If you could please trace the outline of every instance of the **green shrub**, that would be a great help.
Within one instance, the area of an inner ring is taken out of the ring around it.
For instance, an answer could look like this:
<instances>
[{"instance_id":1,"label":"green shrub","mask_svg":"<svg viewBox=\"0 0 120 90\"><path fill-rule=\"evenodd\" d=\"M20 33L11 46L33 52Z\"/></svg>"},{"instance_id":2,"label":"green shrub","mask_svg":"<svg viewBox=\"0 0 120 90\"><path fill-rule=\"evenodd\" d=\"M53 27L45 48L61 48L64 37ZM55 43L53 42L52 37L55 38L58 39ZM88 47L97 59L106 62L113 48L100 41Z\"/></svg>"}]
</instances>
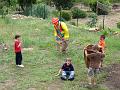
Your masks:
<instances>
[{"instance_id":1,"label":"green shrub","mask_svg":"<svg viewBox=\"0 0 120 90\"><path fill-rule=\"evenodd\" d=\"M3 41L3 37L0 37L0 45Z\"/></svg>"},{"instance_id":2,"label":"green shrub","mask_svg":"<svg viewBox=\"0 0 120 90\"><path fill-rule=\"evenodd\" d=\"M61 17L65 20L67 21L71 20L72 14L71 16L71 12L67 11L62 11Z\"/></svg>"},{"instance_id":3,"label":"green shrub","mask_svg":"<svg viewBox=\"0 0 120 90\"><path fill-rule=\"evenodd\" d=\"M118 21L117 26L120 30L120 22L119 23Z\"/></svg>"},{"instance_id":4,"label":"green shrub","mask_svg":"<svg viewBox=\"0 0 120 90\"><path fill-rule=\"evenodd\" d=\"M102 33L102 35L106 35L105 36L109 35L109 34L108 30L103 30Z\"/></svg>"},{"instance_id":5,"label":"green shrub","mask_svg":"<svg viewBox=\"0 0 120 90\"><path fill-rule=\"evenodd\" d=\"M72 16L74 19L79 18L83 18L87 17L87 13L84 11L83 11L76 7L75 7L71 9L72 15Z\"/></svg>"},{"instance_id":6,"label":"green shrub","mask_svg":"<svg viewBox=\"0 0 120 90\"><path fill-rule=\"evenodd\" d=\"M53 10L52 12L52 16L59 17L59 12L57 10Z\"/></svg>"},{"instance_id":7,"label":"green shrub","mask_svg":"<svg viewBox=\"0 0 120 90\"><path fill-rule=\"evenodd\" d=\"M93 27L95 27L97 23L97 19L98 21L97 16L95 13L93 13L88 16L90 19L89 23L88 21L88 26Z\"/></svg>"},{"instance_id":8,"label":"green shrub","mask_svg":"<svg viewBox=\"0 0 120 90\"><path fill-rule=\"evenodd\" d=\"M35 41L28 38L29 37L24 37L23 44L24 48L28 48L32 46L33 45L35 45Z\"/></svg>"},{"instance_id":9,"label":"green shrub","mask_svg":"<svg viewBox=\"0 0 120 90\"><path fill-rule=\"evenodd\" d=\"M54 3L57 9L60 11L62 7L63 10L67 10L72 8L73 4L73 0L52 0Z\"/></svg>"},{"instance_id":10,"label":"green shrub","mask_svg":"<svg viewBox=\"0 0 120 90\"><path fill-rule=\"evenodd\" d=\"M108 8L110 8L110 3L108 0L99 0L99 2L107 6L108 6L106 10L105 8L104 10L98 8L98 9L95 8L97 7L97 0L95 2L91 3L90 2L90 6L91 10L95 12L96 14L96 9L97 11L98 15L108 15L110 9L109 10Z\"/></svg>"},{"instance_id":11,"label":"green shrub","mask_svg":"<svg viewBox=\"0 0 120 90\"><path fill-rule=\"evenodd\" d=\"M1 14L3 18L4 17L8 14L8 8L5 6L4 5L2 9L0 9L0 16Z\"/></svg>"},{"instance_id":12,"label":"green shrub","mask_svg":"<svg viewBox=\"0 0 120 90\"><path fill-rule=\"evenodd\" d=\"M46 6L42 4L38 4L38 5L33 6L32 15L40 18L47 18L48 17L48 13L49 11L47 7L48 6Z\"/></svg>"},{"instance_id":13,"label":"green shrub","mask_svg":"<svg viewBox=\"0 0 120 90\"><path fill-rule=\"evenodd\" d=\"M91 13L87 16L90 18L95 18L96 17L97 19L97 14L95 13Z\"/></svg>"}]
</instances>

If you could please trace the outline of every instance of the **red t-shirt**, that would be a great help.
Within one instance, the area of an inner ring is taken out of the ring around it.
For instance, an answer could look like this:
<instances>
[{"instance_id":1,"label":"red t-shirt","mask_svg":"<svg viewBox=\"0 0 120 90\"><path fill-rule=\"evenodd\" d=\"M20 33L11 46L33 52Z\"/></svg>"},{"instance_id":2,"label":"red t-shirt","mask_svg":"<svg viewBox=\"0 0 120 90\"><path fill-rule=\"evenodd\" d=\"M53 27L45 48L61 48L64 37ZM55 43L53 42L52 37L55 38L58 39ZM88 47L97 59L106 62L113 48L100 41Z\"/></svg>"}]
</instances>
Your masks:
<instances>
[{"instance_id":1,"label":"red t-shirt","mask_svg":"<svg viewBox=\"0 0 120 90\"><path fill-rule=\"evenodd\" d=\"M14 46L15 52L15 53L20 52L21 52L21 42L19 40L15 40Z\"/></svg>"}]
</instances>

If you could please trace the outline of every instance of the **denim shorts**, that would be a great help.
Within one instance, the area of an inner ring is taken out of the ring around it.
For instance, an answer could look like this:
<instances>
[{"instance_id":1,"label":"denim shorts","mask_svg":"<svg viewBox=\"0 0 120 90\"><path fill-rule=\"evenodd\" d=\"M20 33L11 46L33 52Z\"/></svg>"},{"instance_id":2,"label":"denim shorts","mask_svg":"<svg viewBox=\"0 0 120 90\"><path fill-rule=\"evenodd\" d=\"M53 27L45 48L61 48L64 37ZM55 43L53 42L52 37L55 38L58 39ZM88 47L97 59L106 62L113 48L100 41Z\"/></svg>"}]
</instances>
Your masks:
<instances>
[{"instance_id":1,"label":"denim shorts","mask_svg":"<svg viewBox=\"0 0 120 90\"><path fill-rule=\"evenodd\" d=\"M100 70L98 69L93 68L89 68L88 71L88 75L89 77L93 77L97 76L98 73L99 75Z\"/></svg>"}]
</instances>

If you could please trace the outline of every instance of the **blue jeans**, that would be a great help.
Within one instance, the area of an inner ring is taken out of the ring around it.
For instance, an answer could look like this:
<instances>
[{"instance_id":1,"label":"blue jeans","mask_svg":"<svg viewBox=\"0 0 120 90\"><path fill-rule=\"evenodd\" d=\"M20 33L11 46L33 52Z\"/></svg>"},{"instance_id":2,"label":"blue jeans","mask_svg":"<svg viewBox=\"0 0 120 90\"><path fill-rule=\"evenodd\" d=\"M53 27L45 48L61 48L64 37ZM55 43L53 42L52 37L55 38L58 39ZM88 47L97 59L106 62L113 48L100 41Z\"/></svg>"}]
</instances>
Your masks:
<instances>
[{"instance_id":1,"label":"blue jeans","mask_svg":"<svg viewBox=\"0 0 120 90\"><path fill-rule=\"evenodd\" d=\"M74 79L74 71L62 71L62 74L61 79L67 80L65 79L69 78L67 79L72 80Z\"/></svg>"}]
</instances>

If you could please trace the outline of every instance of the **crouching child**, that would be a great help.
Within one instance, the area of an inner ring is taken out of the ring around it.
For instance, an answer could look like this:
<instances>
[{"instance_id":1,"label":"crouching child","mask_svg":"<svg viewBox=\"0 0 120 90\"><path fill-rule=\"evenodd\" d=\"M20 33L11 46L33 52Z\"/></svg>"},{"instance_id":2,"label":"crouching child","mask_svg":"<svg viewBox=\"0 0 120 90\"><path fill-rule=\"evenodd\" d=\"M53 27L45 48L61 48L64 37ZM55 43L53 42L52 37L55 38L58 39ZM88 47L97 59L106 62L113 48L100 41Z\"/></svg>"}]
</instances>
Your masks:
<instances>
[{"instance_id":1,"label":"crouching child","mask_svg":"<svg viewBox=\"0 0 120 90\"><path fill-rule=\"evenodd\" d=\"M70 58L67 58L65 63L63 65L59 71L59 72L56 76L60 75L61 72L61 79L64 80L70 80L70 81L74 80L74 67L73 66Z\"/></svg>"}]
</instances>

